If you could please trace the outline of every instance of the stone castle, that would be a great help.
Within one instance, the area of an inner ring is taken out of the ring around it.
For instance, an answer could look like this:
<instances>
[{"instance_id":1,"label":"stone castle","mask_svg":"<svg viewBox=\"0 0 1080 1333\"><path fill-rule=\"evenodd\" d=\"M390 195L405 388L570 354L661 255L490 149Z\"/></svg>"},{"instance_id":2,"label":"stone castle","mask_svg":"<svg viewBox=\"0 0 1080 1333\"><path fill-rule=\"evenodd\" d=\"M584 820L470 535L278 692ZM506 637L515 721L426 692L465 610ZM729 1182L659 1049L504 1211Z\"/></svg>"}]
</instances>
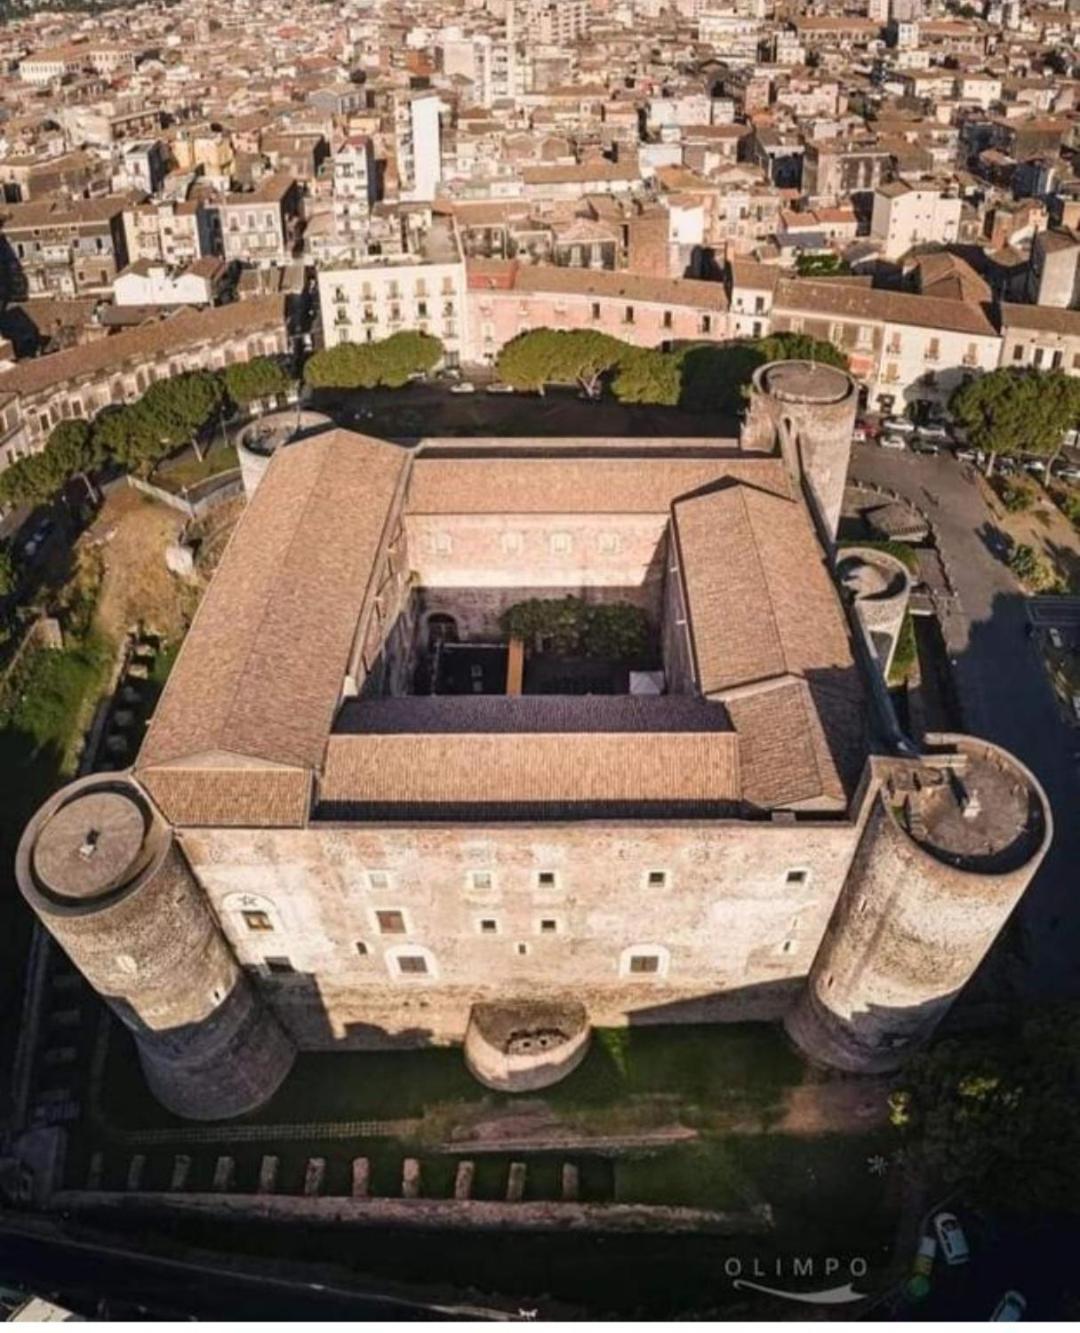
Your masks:
<instances>
[{"instance_id":1,"label":"stone castle","mask_svg":"<svg viewBox=\"0 0 1080 1333\"><path fill-rule=\"evenodd\" d=\"M903 564L879 550L835 546L858 393L851 378L832 367L784 361L758 370L741 440L432 439L411 450L309 420L286 448L262 438L241 451L252 498L202 602L132 770L88 777L58 792L29 823L18 851L18 883L39 918L134 1034L150 1087L173 1112L200 1120L241 1115L270 1097L302 1049L372 1049L461 1042L470 1069L490 1086L520 1091L555 1081L582 1059L592 1026L778 1019L809 1058L849 1071L889 1070L931 1032L985 954L1038 867L1052 834L1049 807L1037 780L1006 752L971 736L933 735L917 747L899 730L883 683L906 610L910 579ZM543 644L507 643L499 618L511 605L566 596L640 607L656 646L650 670L620 671L581 694L559 665L536 683Z\"/></svg>"}]
</instances>

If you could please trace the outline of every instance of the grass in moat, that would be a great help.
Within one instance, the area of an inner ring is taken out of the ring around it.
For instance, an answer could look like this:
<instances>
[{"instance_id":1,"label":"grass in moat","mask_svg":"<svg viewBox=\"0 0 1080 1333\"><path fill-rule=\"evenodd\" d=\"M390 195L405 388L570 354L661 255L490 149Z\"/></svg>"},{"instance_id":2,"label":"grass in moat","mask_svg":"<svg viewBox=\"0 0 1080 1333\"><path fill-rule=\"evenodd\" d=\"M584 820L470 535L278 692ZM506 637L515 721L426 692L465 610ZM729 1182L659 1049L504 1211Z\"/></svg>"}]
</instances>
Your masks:
<instances>
[{"instance_id":1,"label":"grass in moat","mask_svg":"<svg viewBox=\"0 0 1080 1333\"><path fill-rule=\"evenodd\" d=\"M235 446L218 441L212 445L201 460L196 457L192 449L171 460L166 460L155 469L151 479L153 483L167 490L178 493L220 473L234 469L239 465Z\"/></svg>"},{"instance_id":2,"label":"grass in moat","mask_svg":"<svg viewBox=\"0 0 1080 1333\"><path fill-rule=\"evenodd\" d=\"M563 1082L537 1095L556 1117L598 1133L624 1133L635 1127L628 1109L640 1105L645 1120L657 1123L643 1108L660 1106L664 1122L694 1123L702 1113L769 1118L782 1100L785 1089L802 1081L804 1067L777 1026L760 1023L730 1025L672 1026L598 1030L586 1061ZM449 1130L453 1120L520 1107L520 1099L491 1092L476 1082L466 1070L459 1047L405 1051L302 1053L281 1089L265 1106L239 1123L270 1125L321 1123L348 1120L429 1120ZM182 1122L162 1109L147 1090L129 1037L114 1023L101 1093L101 1113L108 1123L126 1129L181 1126Z\"/></svg>"}]
</instances>

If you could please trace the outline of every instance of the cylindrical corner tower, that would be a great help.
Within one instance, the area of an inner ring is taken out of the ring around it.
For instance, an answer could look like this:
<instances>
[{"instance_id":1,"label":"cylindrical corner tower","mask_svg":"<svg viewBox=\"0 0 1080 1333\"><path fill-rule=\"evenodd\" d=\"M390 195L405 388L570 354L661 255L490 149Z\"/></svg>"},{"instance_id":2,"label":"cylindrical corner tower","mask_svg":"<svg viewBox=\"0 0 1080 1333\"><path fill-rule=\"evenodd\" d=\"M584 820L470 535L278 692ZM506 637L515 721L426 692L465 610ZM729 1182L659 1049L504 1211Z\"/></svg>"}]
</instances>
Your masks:
<instances>
[{"instance_id":1,"label":"cylindrical corner tower","mask_svg":"<svg viewBox=\"0 0 1080 1333\"><path fill-rule=\"evenodd\" d=\"M785 1021L790 1036L809 1058L851 1072L886 1072L897 1068L916 1045L928 1038L991 946L1043 859L1052 834L1050 806L1036 778L1010 755L987 742L968 737L935 736L933 752L917 760L878 760L877 784L858 850L800 999Z\"/></svg>"},{"instance_id":2,"label":"cylindrical corner tower","mask_svg":"<svg viewBox=\"0 0 1080 1333\"><path fill-rule=\"evenodd\" d=\"M883 675L887 680L909 602L912 579L903 561L883 550L864 547L844 547L837 561L837 574L842 585L852 596L855 610L865 630L875 657Z\"/></svg>"},{"instance_id":3,"label":"cylindrical corner tower","mask_svg":"<svg viewBox=\"0 0 1080 1333\"><path fill-rule=\"evenodd\" d=\"M816 503L819 518L830 539L835 539L840 517L859 397L858 385L846 371L817 362L794 360L767 363L753 375L751 399L742 437L744 448L771 448L777 440L794 478L805 478Z\"/></svg>"},{"instance_id":4,"label":"cylindrical corner tower","mask_svg":"<svg viewBox=\"0 0 1080 1333\"><path fill-rule=\"evenodd\" d=\"M321 432L334 426L332 419L319 412L307 410L284 410L269 413L256 418L240 432L237 443L237 453L245 495L250 500L266 472L274 453L279 447Z\"/></svg>"},{"instance_id":5,"label":"cylindrical corner tower","mask_svg":"<svg viewBox=\"0 0 1080 1333\"><path fill-rule=\"evenodd\" d=\"M42 922L91 984L134 1034L146 1077L156 1097L175 1114L194 1119L222 1119L249 1112L275 1093L296 1056L292 1042L241 971L172 833L137 786L124 775L94 775L65 787L39 810L24 832L17 852L16 873L20 889Z\"/></svg>"}]
</instances>

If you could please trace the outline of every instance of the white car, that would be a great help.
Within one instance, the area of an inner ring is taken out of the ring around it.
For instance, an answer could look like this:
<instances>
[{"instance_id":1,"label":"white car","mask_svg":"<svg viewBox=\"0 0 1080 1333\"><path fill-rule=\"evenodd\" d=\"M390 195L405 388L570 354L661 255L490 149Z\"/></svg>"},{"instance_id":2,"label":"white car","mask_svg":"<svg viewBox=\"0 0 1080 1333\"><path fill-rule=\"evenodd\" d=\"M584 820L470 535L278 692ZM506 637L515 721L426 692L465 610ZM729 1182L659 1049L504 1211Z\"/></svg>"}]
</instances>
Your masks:
<instances>
[{"instance_id":1,"label":"white car","mask_svg":"<svg viewBox=\"0 0 1080 1333\"><path fill-rule=\"evenodd\" d=\"M490 394L512 394L516 391L512 385L500 382L492 383L487 386L486 392Z\"/></svg>"},{"instance_id":2,"label":"white car","mask_svg":"<svg viewBox=\"0 0 1080 1333\"><path fill-rule=\"evenodd\" d=\"M906 435L913 434L916 430L916 426L908 418L902 417L893 417L883 420L882 427L885 432L897 433Z\"/></svg>"},{"instance_id":3,"label":"white car","mask_svg":"<svg viewBox=\"0 0 1080 1333\"><path fill-rule=\"evenodd\" d=\"M998 1303L990 1317L991 1321L998 1322L1018 1321L1022 1320L1027 1308L1027 1303L1022 1294L1014 1290L1007 1290Z\"/></svg>"},{"instance_id":4,"label":"white car","mask_svg":"<svg viewBox=\"0 0 1080 1333\"><path fill-rule=\"evenodd\" d=\"M958 1265L968 1262L970 1258L970 1249L965 1235L955 1215L942 1211L935 1216L933 1224L944 1259L948 1265Z\"/></svg>"},{"instance_id":5,"label":"white car","mask_svg":"<svg viewBox=\"0 0 1080 1333\"><path fill-rule=\"evenodd\" d=\"M918 428L918 433L923 439L940 442L948 441L950 437L948 429L942 424L935 423L922 426Z\"/></svg>"},{"instance_id":6,"label":"white car","mask_svg":"<svg viewBox=\"0 0 1080 1333\"><path fill-rule=\"evenodd\" d=\"M904 438L898 435L885 434L880 437L879 442L880 446L884 448L900 450L904 450L908 447L907 442Z\"/></svg>"},{"instance_id":7,"label":"white car","mask_svg":"<svg viewBox=\"0 0 1080 1333\"><path fill-rule=\"evenodd\" d=\"M452 394L471 394L476 392L476 387L471 381L462 381L451 385L449 392Z\"/></svg>"}]
</instances>

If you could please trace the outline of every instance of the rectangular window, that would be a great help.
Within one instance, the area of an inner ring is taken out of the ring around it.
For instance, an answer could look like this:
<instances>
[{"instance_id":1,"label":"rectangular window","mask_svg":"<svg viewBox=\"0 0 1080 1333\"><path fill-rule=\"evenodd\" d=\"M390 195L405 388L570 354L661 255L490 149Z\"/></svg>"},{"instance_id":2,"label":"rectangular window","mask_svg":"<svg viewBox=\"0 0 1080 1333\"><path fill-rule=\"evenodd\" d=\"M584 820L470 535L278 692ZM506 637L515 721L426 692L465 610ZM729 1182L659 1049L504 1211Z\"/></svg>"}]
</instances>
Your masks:
<instances>
[{"instance_id":1,"label":"rectangular window","mask_svg":"<svg viewBox=\"0 0 1080 1333\"><path fill-rule=\"evenodd\" d=\"M711 334L712 330L712 319L710 315L702 315L700 322L700 330L702 334ZM755 328L759 327L757 324Z\"/></svg>"},{"instance_id":2,"label":"rectangular window","mask_svg":"<svg viewBox=\"0 0 1080 1333\"><path fill-rule=\"evenodd\" d=\"M597 321L601 319L601 306L598 302L592 304L591 311L591 316L592 320Z\"/></svg>"},{"instance_id":3,"label":"rectangular window","mask_svg":"<svg viewBox=\"0 0 1080 1333\"><path fill-rule=\"evenodd\" d=\"M785 882L790 885L801 885L807 883L809 879L809 871L805 869L793 869L786 872Z\"/></svg>"},{"instance_id":4,"label":"rectangular window","mask_svg":"<svg viewBox=\"0 0 1080 1333\"><path fill-rule=\"evenodd\" d=\"M662 326L665 330L670 330L673 326L673 316L671 311L667 310L663 311Z\"/></svg>"},{"instance_id":5,"label":"rectangular window","mask_svg":"<svg viewBox=\"0 0 1080 1333\"><path fill-rule=\"evenodd\" d=\"M252 931L273 931L273 926L269 915L263 911L244 911L242 915L247 928Z\"/></svg>"},{"instance_id":6,"label":"rectangular window","mask_svg":"<svg viewBox=\"0 0 1080 1333\"><path fill-rule=\"evenodd\" d=\"M357 954L362 957L366 957L369 951L367 944L363 941L355 941L355 949Z\"/></svg>"},{"instance_id":7,"label":"rectangular window","mask_svg":"<svg viewBox=\"0 0 1080 1333\"><path fill-rule=\"evenodd\" d=\"M469 884L472 890L482 892L490 891L493 886L493 877L490 871L473 871L469 873Z\"/></svg>"},{"instance_id":8,"label":"rectangular window","mask_svg":"<svg viewBox=\"0 0 1080 1333\"><path fill-rule=\"evenodd\" d=\"M667 887L668 879L668 872L665 870L650 870L647 874L647 886L654 889Z\"/></svg>"},{"instance_id":9,"label":"rectangular window","mask_svg":"<svg viewBox=\"0 0 1080 1333\"><path fill-rule=\"evenodd\" d=\"M629 972L634 975L655 974L659 972L659 957L654 954L634 954L629 961Z\"/></svg>"},{"instance_id":10,"label":"rectangular window","mask_svg":"<svg viewBox=\"0 0 1080 1333\"><path fill-rule=\"evenodd\" d=\"M1013 362L1022 362L1024 359L1024 349L1023 345L1019 344L1013 348Z\"/></svg>"},{"instance_id":11,"label":"rectangular window","mask_svg":"<svg viewBox=\"0 0 1080 1333\"><path fill-rule=\"evenodd\" d=\"M517 554L521 552L523 548L523 535L519 532L504 532L501 536L501 544L503 552L507 554Z\"/></svg>"},{"instance_id":12,"label":"rectangular window","mask_svg":"<svg viewBox=\"0 0 1080 1333\"><path fill-rule=\"evenodd\" d=\"M624 323L631 325L634 323L634 306L626 306L624 313Z\"/></svg>"},{"instance_id":13,"label":"rectangular window","mask_svg":"<svg viewBox=\"0 0 1080 1333\"><path fill-rule=\"evenodd\" d=\"M620 545L620 539L617 533L601 533L598 539L598 548L600 553L604 555L615 555L619 553Z\"/></svg>"},{"instance_id":14,"label":"rectangular window","mask_svg":"<svg viewBox=\"0 0 1080 1333\"><path fill-rule=\"evenodd\" d=\"M552 918L545 918L540 920L540 932L543 934L553 934L558 932L558 923L556 919Z\"/></svg>"},{"instance_id":15,"label":"rectangular window","mask_svg":"<svg viewBox=\"0 0 1080 1333\"><path fill-rule=\"evenodd\" d=\"M558 875L556 871L550 870L541 870L536 872L536 887L543 889L553 889L557 887L558 881Z\"/></svg>"},{"instance_id":16,"label":"rectangular window","mask_svg":"<svg viewBox=\"0 0 1080 1333\"><path fill-rule=\"evenodd\" d=\"M264 961L269 973L281 975L290 974L294 971L290 960L286 957L267 957Z\"/></svg>"},{"instance_id":17,"label":"rectangular window","mask_svg":"<svg viewBox=\"0 0 1080 1333\"><path fill-rule=\"evenodd\" d=\"M388 872L384 871L367 871L367 878L369 889L376 891L384 890L390 888L390 877Z\"/></svg>"},{"instance_id":18,"label":"rectangular window","mask_svg":"<svg viewBox=\"0 0 1080 1333\"><path fill-rule=\"evenodd\" d=\"M426 958L422 955L400 955L397 959L397 966L400 973L404 975L426 975L429 971Z\"/></svg>"},{"instance_id":19,"label":"rectangular window","mask_svg":"<svg viewBox=\"0 0 1080 1333\"><path fill-rule=\"evenodd\" d=\"M550 549L552 554L561 555L569 554L572 549L572 539L569 533L553 533L550 538Z\"/></svg>"},{"instance_id":20,"label":"rectangular window","mask_svg":"<svg viewBox=\"0 0 1080 1333\"><path fill-rule=\"evenodd\" d=\"M479 928L481 933L486 934L494 934L498 933L498 923L496 919L492 918L482 918L479 922Z\"/></svg>"},{"instance_id":21,"label":"rectangular window","mask_svg":"<svg viewBox=\"0 0 1080 1333\"><path fill-rule=\"evenodd\" d=\"M428 546L430 553L438 555L449 555L452 550L452 540L450 534L443 532L429 534L428 539Z\"/></svg>"},{"instance_id":22,"label":"rectangular window","mask_svg":"<svg viewBox=\"0 0 1080 1333\"><path fill-rule=\"evenodd\" d=\"M395 934L406 933L405 921L403 913L397 910L381 910L376 912L376 920L381 934Z\"/></svg>"}]
</instances>

